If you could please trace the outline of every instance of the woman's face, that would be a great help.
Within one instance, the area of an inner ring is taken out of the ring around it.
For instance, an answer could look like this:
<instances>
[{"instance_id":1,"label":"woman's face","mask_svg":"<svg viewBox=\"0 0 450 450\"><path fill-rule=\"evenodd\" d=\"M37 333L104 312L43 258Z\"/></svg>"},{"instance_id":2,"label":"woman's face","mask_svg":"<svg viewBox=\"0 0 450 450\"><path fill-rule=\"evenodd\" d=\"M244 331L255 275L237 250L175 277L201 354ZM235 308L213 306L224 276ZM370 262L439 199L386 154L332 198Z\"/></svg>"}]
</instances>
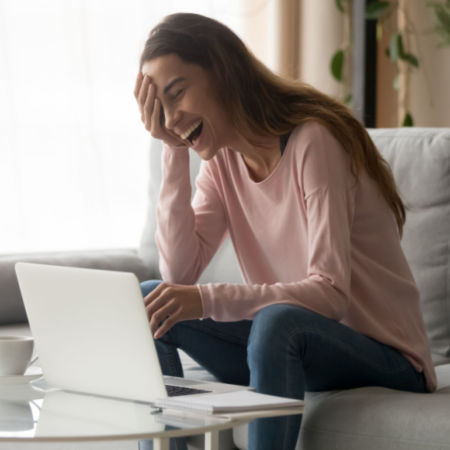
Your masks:
<instances>
[{"instance_id":1,"label":"woman's face","mask_svg":"<svg viewBox=\"0 0 450 450\"><path fill-rule=\"evenodd\" d=\"M156 89L156 95L159 99L164 110L165 118L165 127L179 136L183 139L187 139L191 142L191 146L199 155L202 159L207 160L211 159L219 149L232 143L234 133L233 128L221 102L211 74L199 65L186 63L175 54L168 54L145 62L142 67L142 73L149 76Z\"/></svg>"}]
</instances>

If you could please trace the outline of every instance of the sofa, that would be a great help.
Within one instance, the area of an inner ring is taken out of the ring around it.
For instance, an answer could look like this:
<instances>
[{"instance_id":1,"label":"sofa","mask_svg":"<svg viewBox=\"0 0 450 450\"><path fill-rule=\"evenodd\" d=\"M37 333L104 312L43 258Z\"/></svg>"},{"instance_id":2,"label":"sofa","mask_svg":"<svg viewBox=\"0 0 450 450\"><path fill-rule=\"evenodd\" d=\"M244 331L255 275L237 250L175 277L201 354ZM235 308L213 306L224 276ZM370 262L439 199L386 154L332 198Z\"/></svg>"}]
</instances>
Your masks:
<instances>
[{"instance_id":1,"label":"sofa","mask_svg":"<svg viewBox=\"0 0 450 450\"><path fill-rule=\"evenodd\" d=\"M407 217L402 240L402 245L420 290L422 310L438 378L438 390L431 394L416 394L375 387L305 394L306 406L297 449L308 450L341 450L364 449L404 450L450 449L450 128L399 128L369 130L374 142L392 168L397 185L407 207ZM26 322L26 317L14 272L14 264L18 261L28 261L134 272L142 280L159 277L157 249L153 238L156 226L155 212L161 178L161 143L152 140L149 156L150 172L148 213L139 248L118 250L5 255L0 256L0 333L29 333ZM226 240L198 282L242 282L236 259L230 242ZM243 426L220 435L220 450L247 449L247 427ZM182 358L186 377L207 379L212 377L184 354ZM129 441L118 444L93 442L75 446L84 449L116 448L137 449L137 442ZM193 185L200 162L195 153L191 152L191 181ZM26 448L69 448L68 444L29 444ZM189 443L191 449L201 448L201 440L193 438ZM0 450L18 449L18 444L0 444Z\"/></svg>"}]
</instances>

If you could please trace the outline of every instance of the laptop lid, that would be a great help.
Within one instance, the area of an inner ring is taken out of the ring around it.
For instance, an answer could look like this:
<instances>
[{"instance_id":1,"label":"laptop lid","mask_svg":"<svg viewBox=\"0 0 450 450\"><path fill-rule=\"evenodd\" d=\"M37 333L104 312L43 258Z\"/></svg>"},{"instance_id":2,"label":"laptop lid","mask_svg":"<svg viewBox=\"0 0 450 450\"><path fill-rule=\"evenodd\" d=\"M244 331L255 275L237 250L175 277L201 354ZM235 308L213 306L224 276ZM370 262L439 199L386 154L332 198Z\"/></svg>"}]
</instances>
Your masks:
<instances>
[{"instance_id":1,"label":"laptop lid","mask_svg":"<svg viewBox=\"0 0 450 450\"><path fill-rule=\"evenodd\" d=\"M149 324L138 279L131 273L25 263L17 263L15 267L18 280L36 349L46 381L53 386L69 390L147 402L167 396L157 354Z\"/></svg>"}]
</instances>

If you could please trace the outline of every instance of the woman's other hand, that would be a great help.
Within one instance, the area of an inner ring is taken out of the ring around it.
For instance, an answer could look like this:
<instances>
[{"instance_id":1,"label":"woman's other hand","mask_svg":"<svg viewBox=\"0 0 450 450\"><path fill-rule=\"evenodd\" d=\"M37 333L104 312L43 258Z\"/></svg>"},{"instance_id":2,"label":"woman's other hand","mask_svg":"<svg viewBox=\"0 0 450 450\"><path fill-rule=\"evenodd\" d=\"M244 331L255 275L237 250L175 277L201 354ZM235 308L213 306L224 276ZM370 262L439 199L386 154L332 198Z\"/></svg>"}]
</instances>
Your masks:
<instances>
[{"instance_id":1,"label":"woman's other hand","mask_svg":"<svg viewBox=\"0 0 450 450\"><path fill-rule=\"evenodd\" d=\"M166 283L162 283L148 295L144 298L144 302L150 323L151 331L155 339L162 337L168 331L178 322L186 320L198 319L203 316L203 310L201 298L198 288L194 285L182 285Z\"/></svg>"},{"instance_id":2,"label":"woman's other hand","mask_svg":"<svg viewBox=\"0 0 450 450\"><path fill-rule=\"evenodd\" d=\"M137 102L141 113L141 119L144 124L147 131L149 131L153 138L159 139L171 147L176 147L186 149L187 147L186 143L177 136L177 135L164 127L164 114L160 100L156 96L156 88L150 77L148 75L144 75L139 71L136 82L134 93Z\"/></svg>"}]
</instances>

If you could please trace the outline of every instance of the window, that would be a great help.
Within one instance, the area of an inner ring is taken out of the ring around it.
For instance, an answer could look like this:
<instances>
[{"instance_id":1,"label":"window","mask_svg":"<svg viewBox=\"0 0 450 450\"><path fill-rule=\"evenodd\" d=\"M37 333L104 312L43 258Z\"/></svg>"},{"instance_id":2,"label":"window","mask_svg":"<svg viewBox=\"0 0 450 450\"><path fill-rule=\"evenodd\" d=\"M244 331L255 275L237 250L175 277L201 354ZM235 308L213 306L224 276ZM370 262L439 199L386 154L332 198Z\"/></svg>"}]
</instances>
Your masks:
<instances>
[{"instance_id":1,"label":"window","mask_svg":"<svg viewBox=\"0 0 450 450\"><path fill-rule=\"evenodd\" d=\"M138 246L146 215L147 163L149 136L142 126L133 93L139 57L148 32L165 14L187 10L185 1L119 0L0 0L0 253L28 251L134 247ZM239 15L224 1L190 0L188 10L219 18L239 33Z\"/></svg>"}]
</instances>

